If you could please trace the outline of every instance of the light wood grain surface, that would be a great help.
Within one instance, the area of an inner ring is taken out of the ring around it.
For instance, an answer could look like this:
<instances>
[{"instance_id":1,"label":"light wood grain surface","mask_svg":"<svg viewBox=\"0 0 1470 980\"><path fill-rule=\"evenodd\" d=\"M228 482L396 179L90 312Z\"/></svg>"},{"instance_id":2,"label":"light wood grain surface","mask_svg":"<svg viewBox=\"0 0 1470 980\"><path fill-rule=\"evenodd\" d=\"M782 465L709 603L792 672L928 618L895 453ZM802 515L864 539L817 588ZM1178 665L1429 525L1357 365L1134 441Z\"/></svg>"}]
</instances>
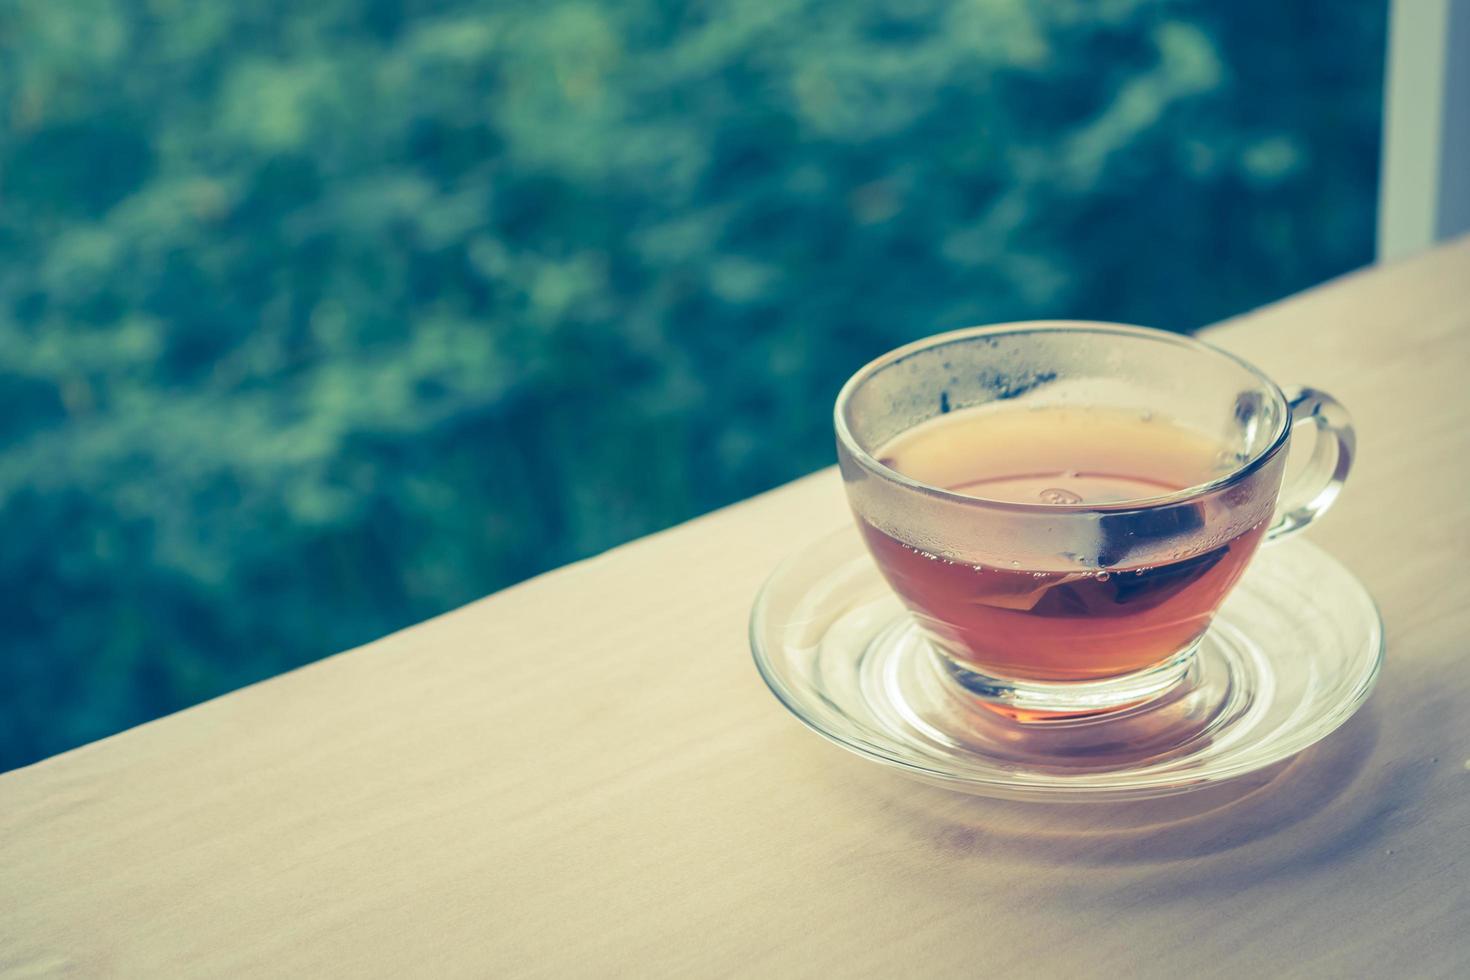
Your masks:
<instances>
[{"instance_id":1,"label":"light wood grain surface","mask_svg":"<svg viewBox=\"0 0 1470 980\"><path fill-rule=\"evenodd\" d=\"M1388 629L1388 665L1369 707L1336 736L1284 767L1202 795L1129 806L1046 807L988 803L913 784L822 742L789 717L759 682L745 644L748 604L770 567L796 545L847 518L831 471L506 591L383 640L0 778L0 975L745 976L1470 976L1470 241L1410 260L1352 276L1215 328L1208 338L1250 358L1285 383L1306 382L1333 391L1357 416L1361 454L1346 493L1313 537L1358 573L1379 600Z\"/></svg>"}]
</instances>

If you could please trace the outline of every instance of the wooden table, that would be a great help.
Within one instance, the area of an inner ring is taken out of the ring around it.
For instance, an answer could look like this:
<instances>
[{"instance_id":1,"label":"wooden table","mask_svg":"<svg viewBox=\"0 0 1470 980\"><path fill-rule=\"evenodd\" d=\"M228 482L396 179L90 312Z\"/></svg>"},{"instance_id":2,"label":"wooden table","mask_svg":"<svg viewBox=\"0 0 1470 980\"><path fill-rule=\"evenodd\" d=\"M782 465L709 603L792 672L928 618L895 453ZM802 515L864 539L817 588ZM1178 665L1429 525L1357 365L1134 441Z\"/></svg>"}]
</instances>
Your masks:
<instances>
[{"instance_id":1,"label":"wooden table","mask_svg":"<svg viewBox=\"0 0 1470 980\"><path fill-rule=\"evenodd\" d=\"M419 975L1307 976L1470 975L1470 266L1470 240L1404 262L1360 273L1212 329L1208 338L1251 358L1284 382L1309 382L1335 392L1357 415L1361 455L1346 494L1313 536L1360 575L1379 600L1388 627L1388 665L1369 707L1338 734L1285 767L1201 795L1125 806L1042 807L980 801L911 783L820 741L784 712L755 675L744 639L750 598L774 563L801 542L847 518L831 471L529 582L369 645L0 778L0 974Z\"/></svg>"}]
</instances>

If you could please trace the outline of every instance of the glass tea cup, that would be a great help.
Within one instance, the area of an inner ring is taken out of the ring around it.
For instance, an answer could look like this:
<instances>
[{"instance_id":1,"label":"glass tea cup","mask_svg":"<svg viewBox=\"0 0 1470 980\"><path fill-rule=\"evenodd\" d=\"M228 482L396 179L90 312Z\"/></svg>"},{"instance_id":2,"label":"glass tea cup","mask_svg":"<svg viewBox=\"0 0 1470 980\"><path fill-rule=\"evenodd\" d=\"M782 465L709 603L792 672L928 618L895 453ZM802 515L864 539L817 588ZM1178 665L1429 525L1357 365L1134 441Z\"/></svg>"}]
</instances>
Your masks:
<instances>
[{"instance_id":1,"label":"glass tea cup","mask_svg":"<svg viewBox=\"0 0 1470 980\"><path fill-rule=\"evenodd\" d=\"M1248 363L1196 339L1140 327L1088 322L1047 321L972 328L927 338L888 353L856 372L838 395L835 412L839 462L850 505L872 557L956 680L969 692L1023 718L1067 717L1138 705L1175 689L1186 676L1209 623L1260 544L1300 530L1329 508L1353 460L1354 434L1347 413L1331 396L1310 388L1282 389ZM1028 447L1056 449L1059 429L1070 427L1087 469L1169 466L1187 450L1198 481L1177 486L1152 481L1152 472L1123 473L1146 491L1091 499L1043 473L1025 473ZM917 480L892 453L921 432L946 434L941 427L961 423L990 441L951 440L962 463L1011 469L1007 495L987 497L987 485ZM1292 433L1305 424L1317 430L1309 457L1281 496Z\"/></svg>"}]
</instances>

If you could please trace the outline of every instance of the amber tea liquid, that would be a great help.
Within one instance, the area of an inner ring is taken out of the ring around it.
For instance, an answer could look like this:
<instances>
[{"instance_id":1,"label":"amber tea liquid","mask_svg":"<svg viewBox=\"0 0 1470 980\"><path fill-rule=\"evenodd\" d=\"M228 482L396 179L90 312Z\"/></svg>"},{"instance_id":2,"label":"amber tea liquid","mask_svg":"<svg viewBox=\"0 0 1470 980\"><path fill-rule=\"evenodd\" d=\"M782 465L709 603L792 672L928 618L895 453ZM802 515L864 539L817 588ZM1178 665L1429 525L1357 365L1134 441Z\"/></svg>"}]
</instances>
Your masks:
<instances>
[{"instance_id":1,"label":"amber tea liquid","mask_svg":"<svg viewBox=\"0 0 1470 980\"><path fill-rule=\"evenodd\" d=\"M1001 560L977 564L929 554L860 521L860 525L886 579L922 624L948 651L980 672L1000 678L1054 681L1096 680L1148 668L1185 649L1199 637L1260 543L1265 521L1212 548L1163 563L1083 567L1032 569ZM1115 503L1154 497L1212 481L1236 465L1219 443L1144 413L1091 409L998 410L988 407L948 413L903 433L876 453L885 465L923 483L982 499L1048 505Z\"/></svg>"}]
</instances>

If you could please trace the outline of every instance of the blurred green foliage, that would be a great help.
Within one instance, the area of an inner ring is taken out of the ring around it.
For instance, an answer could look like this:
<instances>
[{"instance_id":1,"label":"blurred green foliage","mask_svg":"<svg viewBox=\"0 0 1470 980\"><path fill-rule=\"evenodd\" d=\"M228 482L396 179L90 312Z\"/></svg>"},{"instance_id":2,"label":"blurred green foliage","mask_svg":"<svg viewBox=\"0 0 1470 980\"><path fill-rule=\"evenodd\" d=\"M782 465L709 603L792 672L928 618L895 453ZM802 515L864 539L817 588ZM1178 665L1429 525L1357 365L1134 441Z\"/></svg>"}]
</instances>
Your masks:
<instances>
[{"instance_id":1,"label":"blurred green foliage","mask_svg":"<svg viewBox=\"0 0 1470 980\"><path fill-rule=\"evenodd\" d=\"M828 407L839 382L865 359L915 336L979 321L1064 314L1190 329L1370 261L1385 13L1382 4L1135 0L474 0L11 0L0 8L0 520L0 768L15 766L364 641L535 573L782 482L831 461Z\"/></svg>"}]
</instances>

